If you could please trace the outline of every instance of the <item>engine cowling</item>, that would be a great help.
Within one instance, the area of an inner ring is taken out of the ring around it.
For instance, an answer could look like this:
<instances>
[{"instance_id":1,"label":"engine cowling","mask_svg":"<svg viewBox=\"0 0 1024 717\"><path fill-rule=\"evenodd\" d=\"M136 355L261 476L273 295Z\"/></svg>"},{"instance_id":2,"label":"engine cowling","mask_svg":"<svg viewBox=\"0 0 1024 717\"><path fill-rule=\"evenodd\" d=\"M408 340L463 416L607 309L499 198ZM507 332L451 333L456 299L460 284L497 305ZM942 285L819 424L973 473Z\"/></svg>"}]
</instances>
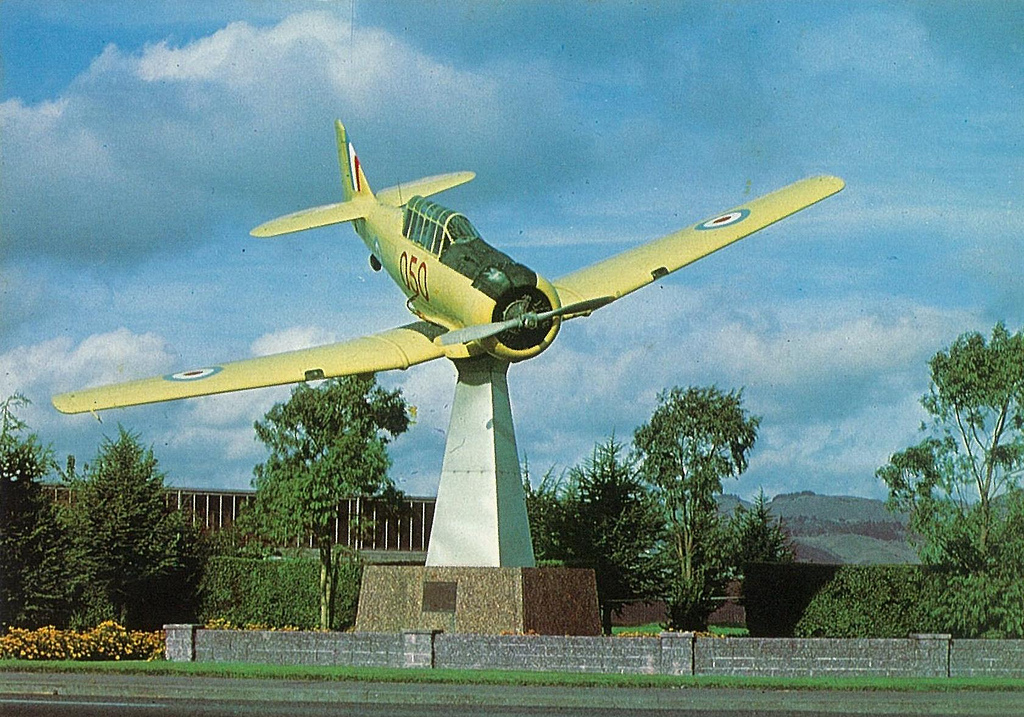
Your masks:
<instances>
[{"instance_id":1,"label":"engine cowling","mask_svg":"<svg viewBox=\"0 0 1024 717\"><path fill-rule=\"evenodd\" d=\"M538 355L553 342L560 328L562 318L556 317L546 321L502 332L485 343L488 353L511 362L521 361ZM491 320L496 323L529 314L537 314L559 308L561 304L557 292L551 284L540 275L536 275L536 284L513 286L502 292L495 302Z\"/></svg>"}]
</instances>

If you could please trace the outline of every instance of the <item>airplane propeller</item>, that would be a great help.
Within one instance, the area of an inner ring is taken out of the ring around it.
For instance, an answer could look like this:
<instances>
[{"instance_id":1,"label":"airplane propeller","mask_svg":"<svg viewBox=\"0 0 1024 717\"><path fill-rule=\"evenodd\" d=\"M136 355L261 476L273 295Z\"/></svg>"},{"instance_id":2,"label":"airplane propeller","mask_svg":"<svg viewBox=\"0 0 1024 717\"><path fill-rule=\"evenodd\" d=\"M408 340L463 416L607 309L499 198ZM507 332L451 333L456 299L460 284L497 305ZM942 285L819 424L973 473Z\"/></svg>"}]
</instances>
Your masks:
<instances>
[{"instance_id":1,"label":"airplane propeller","mask_svg":"<svg viewBox=\"0 0 1024 717\"><path fill-rule=\"evenodd\" d=\"M579 302L541 313L529 312L505 321L474 325L448 332L440 337L440 344L444 346L463 344L488 338L509 330L524 328L532 329L544 322L557 317L567 315L587 314L612 302L617 297L611 296L606 296Z\"/></svg>"}]
</instances>

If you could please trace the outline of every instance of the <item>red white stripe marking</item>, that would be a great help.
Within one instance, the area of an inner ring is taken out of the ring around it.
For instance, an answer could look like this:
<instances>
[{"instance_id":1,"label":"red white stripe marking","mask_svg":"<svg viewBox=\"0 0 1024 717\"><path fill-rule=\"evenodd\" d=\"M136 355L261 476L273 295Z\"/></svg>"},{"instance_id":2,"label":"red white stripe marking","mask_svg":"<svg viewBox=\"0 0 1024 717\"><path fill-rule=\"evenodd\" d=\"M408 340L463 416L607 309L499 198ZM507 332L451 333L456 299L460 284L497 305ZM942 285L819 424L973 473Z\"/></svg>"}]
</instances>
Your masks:
<instances>
[{"instance_id":1,"label":"red white stripe marking","mask_svg":"<svg viewBox=\"0 0 1024 717\"><path fill-rule=\"evenodd\" d=\"M361 190L359 174L360 163L352 144L348 142L348 150L350 162L350 169L353 187L355 192L360 192Z\"/></svg>"}]
</instances>

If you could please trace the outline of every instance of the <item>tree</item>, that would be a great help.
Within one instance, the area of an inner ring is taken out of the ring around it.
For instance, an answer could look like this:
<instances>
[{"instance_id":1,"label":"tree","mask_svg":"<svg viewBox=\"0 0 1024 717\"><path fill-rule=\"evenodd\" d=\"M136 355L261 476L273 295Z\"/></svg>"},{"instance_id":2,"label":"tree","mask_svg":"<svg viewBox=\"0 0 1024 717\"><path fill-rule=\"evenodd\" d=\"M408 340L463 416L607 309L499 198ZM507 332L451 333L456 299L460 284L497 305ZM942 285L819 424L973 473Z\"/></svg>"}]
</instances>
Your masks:
<instances>
[{"instance_id":1,"label":"tree","mask_svg":"<svg viewBox=\"0 0 1024 717\"><path fill-rule=\"evenodd\" d=\"M333 525L342 500L358 497L394 497L397 493L386 472L391 464L385 447L389 441L407 430L410 418L400 390L388 391L380 387L372 375L346 377L325 382L316 387L302 383L294 389L288 402L275 405L255 427L257 436L270 450L269 459L255 468L256 508L259 520L272 537L282 539L311 535L320 560L320 627L327 630L331 624L333 572Z\"/></svg>"},{"instance_id":2,"label":"tree","mask_svg":"<svg viewBox=\"0 0 1024 717\"><path fill-rule=\"evenodd\" d=\"M524 490L533 548L536 560L554 562L564 565L563 533L565 525L563 500L564 494L565 475L557 476L550 469L535 488L531 482L528 464L524 463L523 470Z\"/></svg>"},{"instance_id":3,"label":"tree","mask_svg":"<svg viewBox=\"0 0 1024 717\"><path fill-rule=\"evenodd\" d=\"M191 619L195 608L196 588L202 563L197 534L179 512L167 506L164 491L164 479L152 450L142 446L137 435L120 426L116 440L105 438L93 463L86 467L83 477L71 476L72 503L65 516L73 536L72 560L76 563L81 581L78 587L82 609L76 619L82 627L105 619L116 619L127 627L153 629L165 623Z\"/></svg>"},{"instance_id":4,"label":"tree","mask_svg":"<svg viewBox=\"0 0 1024 717\"><path fill-rule=\"evenodd\" d=\"M15 414L15 409L28 405L28 400L17 394L0 402L0 632L11 626L31 628L64 623L69 608L68 571L64 558L69 545L67 536L58 522L52 503L43 493L39 481L55 468L50 451L40 444L35 434L23 435L27 427Z\"/></svg>"},{"instance_id":5,"label":"tree","mask_svg":"<svg viewBox=\"0 0 1024 717\"><path fill-rule=\"evenodd\" d=\"M961 334L947 351L940 351L930 360L931 388L921 401L931 420L921 427L926 437L919 443L893 455L875 474L888 486L891 508L909 514L911 530L922 538L922 558L929 563L952 566L967 573L996 567L993 536L1007 513L996 509L1000 499L1019 487L1021 473L1024 468L1024 334L1019 331L1011 336L1002 323L995 325L989 343L979 332Z\"/></svg>"},{"instance_id":6,"label":"tree","mask_svg":"<svg viewBox=\"0 0 1024 717\"><path fill-rule=\"evenodd\" d=\"M550 534L539 538L539 542L546 547L542 557L559 559L568 566L594 569L596 578L598 598L604 633L611 634L612 616L625 602L652 598L659 594L662 581L657 549L663 526L661 517L632 460L622 455L623 445L613 437L595 447L591 458L570 470L564 484L556 487L546 479L532 502L532 520L539 509L548 512L539 516L546 526L535 532Z\"/></svg>"},{"instance_id":7,"label":"tree","mask_svg":"<svg viewBox=\"0 0 1024 717\"><path fill-rule=\"evenodd\" d=\"M741 572L744 565L752 563L788 563L793 561L794 555L789 536L782 524L782 520L771 515L763 490L761 490L750 509L739 505L730 520L728 530L733 542L732 562Z\"/></svg>"},{"instance_id":8,"label":"tree","mask_svg":"<svg viewBox=\"0 0 1024 717\"><path fill-rule=\"evenodd\" d=\"M890 508L909 514L909 527L918 540L922 561L940 568L931 573L933 584L928 594L929 611L936 623L957 636L1024 636L1024 494L1020 480L1024 465L1024 333L1010 334L1001 322L994 327L989 341L976 331L960 335L947 350L940 350L929 362L931 381L929 392L920 400L930 418L922 426L923 440L895 454L875 473L889 488Z\"/></svg>"},{"instance_id":9,"label":"tree","mask_svg":"<svg viewBox=\"0 0 1024 717\"><path fill-rule=\"evenodd\" d=\"M668 539L668 548L674 574L668 599L671 627L686 629L703 629L712 609L711 596L721 586L724 577L725 539L720 528L716 498L722 491L722 479L737 477L746 469L750 452L756 439L760 418L748 415L742 407L742 391L722 392L713 386L708 388L674 388L659 395L659 403L649 421L637 429L634 436L634 445L641 463L642 474L653 487L664 508Z\"/></svg>"}]
</instances>

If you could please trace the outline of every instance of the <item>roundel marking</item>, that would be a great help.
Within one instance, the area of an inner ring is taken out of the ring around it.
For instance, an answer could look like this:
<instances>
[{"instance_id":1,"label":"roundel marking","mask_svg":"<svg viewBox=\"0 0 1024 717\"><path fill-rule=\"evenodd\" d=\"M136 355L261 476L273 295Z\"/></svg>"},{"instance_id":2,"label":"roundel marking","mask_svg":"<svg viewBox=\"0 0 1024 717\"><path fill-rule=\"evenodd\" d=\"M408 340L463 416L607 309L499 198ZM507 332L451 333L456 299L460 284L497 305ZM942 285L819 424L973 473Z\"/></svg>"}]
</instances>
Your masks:
<instances>
[{"instance_id":1,"label":"roundel marking","mask_svg":"<svg viewBox=\"0 0 1024 717\"><path fill-rule=\"evenodd\" d=\"M750 209L742 209L730 212L708 220L696 226L696 230L708 230L721 228L735 224L747 218L750 213Z\"/></svg>"},{"instance_id":2,"label":"roundel marking","mask_svg":"<svg viewBox=\"0 0 1024 717\"><path fill-rule=\"evenodd\" d=\"M205 379L218 373L223 370L222 367L216 366L208 367L183 371L165 376L165 379L171 381L192 381Z\"/></svg>"}]
</instances>

